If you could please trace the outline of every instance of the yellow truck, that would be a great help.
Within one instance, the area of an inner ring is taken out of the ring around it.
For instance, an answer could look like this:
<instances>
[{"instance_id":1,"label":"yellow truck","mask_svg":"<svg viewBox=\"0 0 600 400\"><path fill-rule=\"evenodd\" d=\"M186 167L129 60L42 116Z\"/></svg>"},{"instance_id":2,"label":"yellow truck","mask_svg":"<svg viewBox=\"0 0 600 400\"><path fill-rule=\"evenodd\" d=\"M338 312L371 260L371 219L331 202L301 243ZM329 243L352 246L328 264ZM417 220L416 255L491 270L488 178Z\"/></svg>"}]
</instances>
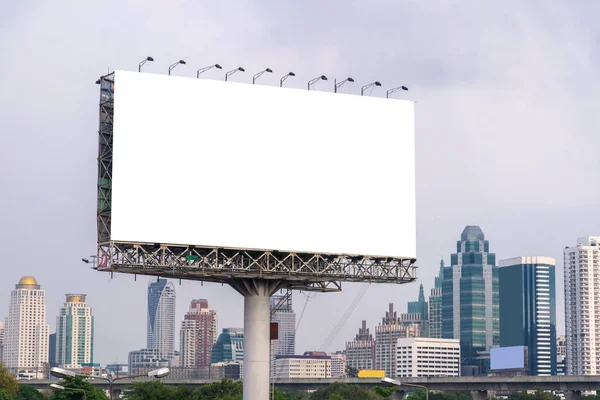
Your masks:
<instances>
[{"instance_id":1,"label":"yellow truck","mask_svg":"<svg viewBox=\"0 0 600 400\"><path fill-rule=\"evenodd\" d=\"M385 376L385 371L383 370L359 370L358 373L358 378L384 378Z\"/></svg>"}]
</instances>

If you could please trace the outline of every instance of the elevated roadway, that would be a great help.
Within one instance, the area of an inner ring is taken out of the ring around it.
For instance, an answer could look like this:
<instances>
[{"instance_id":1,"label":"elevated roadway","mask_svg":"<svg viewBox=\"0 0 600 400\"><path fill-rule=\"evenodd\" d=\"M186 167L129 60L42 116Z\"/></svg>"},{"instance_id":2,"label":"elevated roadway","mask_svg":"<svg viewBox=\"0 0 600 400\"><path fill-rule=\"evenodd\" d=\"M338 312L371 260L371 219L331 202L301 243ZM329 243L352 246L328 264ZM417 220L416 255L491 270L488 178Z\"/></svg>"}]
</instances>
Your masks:
<instances>
[{"instance_id":1,"label":"elevated roadway","mask_svg":"<svg viewBox=\"0 0 600 400\"><path fill-rule=\"evenodd\" d=\"M548 377L526 376L517 376L513 377L468 377L398 378L403 383L422 385L433 391L471 391L474 399L480 399L485 397L488 391L498 391L502 392L539 389L565 392L567 399L575 399L579 397L582 391L591 391L600 390L600 376L554 376ZM326 387L335 382L339 382L366 387L372 387L380 384L380 379L366 379L356 378L334 379L327 378L315 379L281 379L275 379L275 387L284 390L315 390ZM167 385L179 385L184 384L191 387L199 387L206 384L220 381L214 379L192 380L170 380L162 380ZM22 382L40 389L48 388L49 383L56 383L56 380L40 380L36 381L22 381ZM120 380L113 383L113 389L119 391L132 385L130 380ZM108 383L100 380L90 380L97 388L108 389ZM408 391L415 388L401 387L400 392L404 389Z\"/></svg>"}]
</instances>

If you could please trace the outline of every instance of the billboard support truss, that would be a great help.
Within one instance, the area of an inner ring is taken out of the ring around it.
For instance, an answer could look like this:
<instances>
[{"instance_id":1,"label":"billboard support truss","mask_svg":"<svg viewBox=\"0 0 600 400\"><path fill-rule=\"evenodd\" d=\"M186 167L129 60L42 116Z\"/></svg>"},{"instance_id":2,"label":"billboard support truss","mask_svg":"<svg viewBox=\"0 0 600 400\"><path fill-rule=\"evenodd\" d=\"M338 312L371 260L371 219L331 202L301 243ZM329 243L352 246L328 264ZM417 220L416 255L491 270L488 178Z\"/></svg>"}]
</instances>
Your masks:
<instances>
[{"instance_id":1,"label":"billboard support truss","mask_svg":"<svg viewBox=\"0 0 600 400\"><path fill-rule=\"evenodd\" d=\"M318 291L341 291L341 281L381 283L407 283L415 280L415 267L413 259L351 257L331 255L268 251L258 251L188 246L165 245L148 243L129 243L112 241L99 247L99 260L97 268L106 271L146 275L157 275L168 278L227 283L237 279L261 279L286 281L283 287L290 289Z\"/></svg>"},{"instance_id":2,"label":"billboard support truss","mask_svg":"<svg viewBox=\"0 0 600 400\"><path fill-rule=\"evenodd\" d=\"M325 292L341 290L341 281L399 284L413 282L416 278L415 258L382 258L328 254L284 252L265 250L255 250L148 243L119 242L110 240L111 224L112 177L113 130L115 75L112 73L102 77L99 82L101 87L99 121L98 192L97 226L98 230L98 263L96 268L103 271L158 276L181 279L226 283L230 284L239 279L262 279L283 281L281 288Z\"/></svg>"}]
</instances>

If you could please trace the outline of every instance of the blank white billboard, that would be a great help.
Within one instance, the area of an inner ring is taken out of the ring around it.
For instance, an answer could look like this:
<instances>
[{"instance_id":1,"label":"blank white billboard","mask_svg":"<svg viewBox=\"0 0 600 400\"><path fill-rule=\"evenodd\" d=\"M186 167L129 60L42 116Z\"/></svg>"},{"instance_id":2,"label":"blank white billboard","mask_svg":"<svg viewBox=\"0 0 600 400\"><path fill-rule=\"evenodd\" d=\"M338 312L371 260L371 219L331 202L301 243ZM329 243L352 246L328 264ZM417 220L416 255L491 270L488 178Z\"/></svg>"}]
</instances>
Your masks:
<instances>
[{"instance_id":1,"label":"blank white billboard","mask_svg":"<svg viewBox=\"0 0 600 400\"><path fill-rule=\"evenodd\" d=\"M403 257L416 258L414 102L257 85L117 71L115 81L111 240L298 252Z\"/></svg>"},{"instance_id":2,"label":"blank white billboard","mask_svg":"<svg viewBox=\"0 0 600 400\"><path fill-rule=\"evenodd\" d=\"M524 368L525 354L525 346L513 346L509 347L490 348L490 369L493 370L516 369L520 369Z\"/></svg>"}]
</instances>

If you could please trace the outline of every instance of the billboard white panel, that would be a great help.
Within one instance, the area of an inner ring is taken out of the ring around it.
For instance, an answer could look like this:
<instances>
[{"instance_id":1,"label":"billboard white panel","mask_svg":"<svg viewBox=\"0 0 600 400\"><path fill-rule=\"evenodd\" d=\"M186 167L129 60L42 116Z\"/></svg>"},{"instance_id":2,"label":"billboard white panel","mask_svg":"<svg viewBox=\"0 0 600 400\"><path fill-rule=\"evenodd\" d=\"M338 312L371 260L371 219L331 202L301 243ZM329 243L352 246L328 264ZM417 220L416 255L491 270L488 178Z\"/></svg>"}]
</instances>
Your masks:
<instances>
[{"instance_id":1,"label":"billboard white panel","mask_svg":"<svg viewBox=\"0 0 600 400\"><path fill-rule=\"evenodd\" d=\"M520 369L524 368L525 354L525 346L513 346L509 347L490 348L490 369L493 370L516 369Z\"/></svg>"},{"instance_id":2,"label":"billboard white panel","mask_svg":"<svg viewBox=\"0 0 600 400\"><path fill-rule=\"evenodd\" d=\"M246 84L117 71L115 81L111 240L319 253L406 257L416 256L414 102Z\"/></svg>"}]
</instances>

